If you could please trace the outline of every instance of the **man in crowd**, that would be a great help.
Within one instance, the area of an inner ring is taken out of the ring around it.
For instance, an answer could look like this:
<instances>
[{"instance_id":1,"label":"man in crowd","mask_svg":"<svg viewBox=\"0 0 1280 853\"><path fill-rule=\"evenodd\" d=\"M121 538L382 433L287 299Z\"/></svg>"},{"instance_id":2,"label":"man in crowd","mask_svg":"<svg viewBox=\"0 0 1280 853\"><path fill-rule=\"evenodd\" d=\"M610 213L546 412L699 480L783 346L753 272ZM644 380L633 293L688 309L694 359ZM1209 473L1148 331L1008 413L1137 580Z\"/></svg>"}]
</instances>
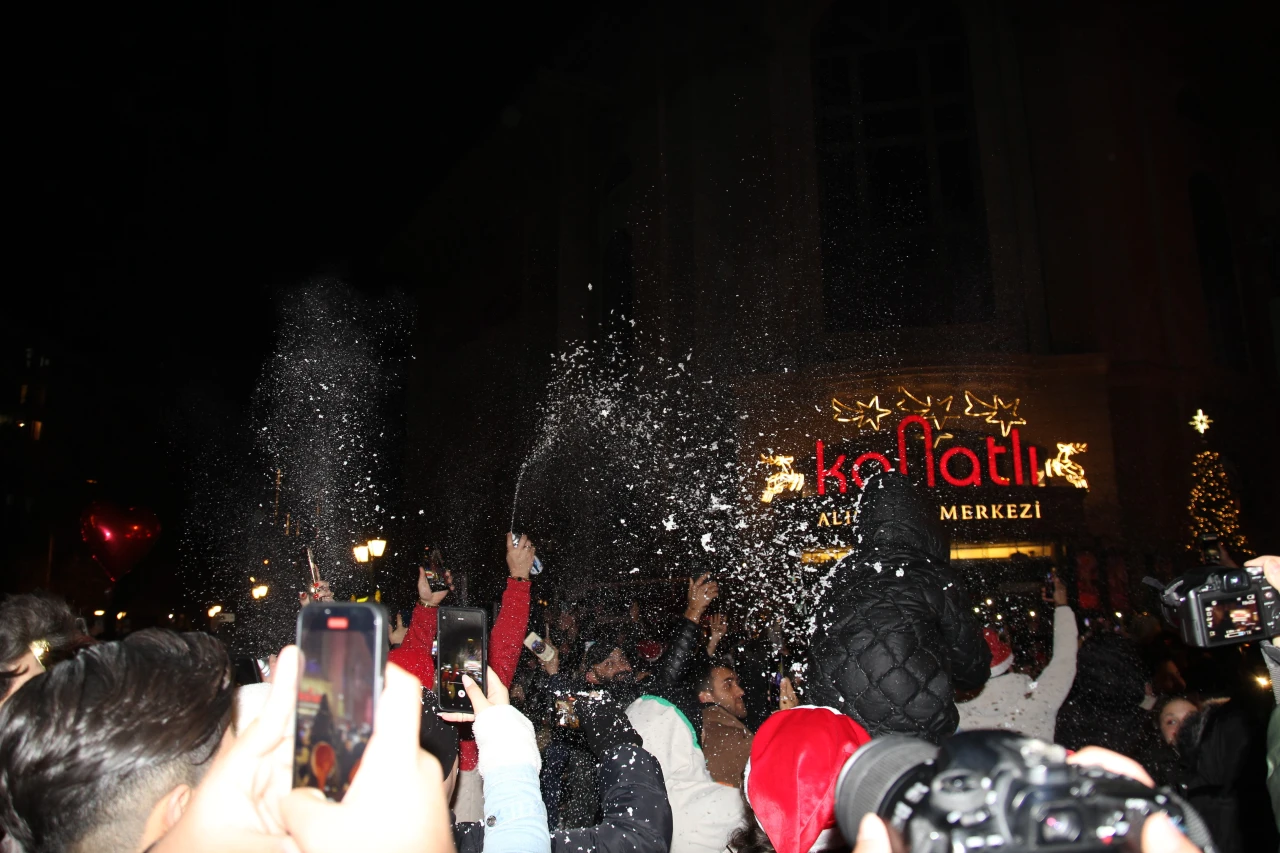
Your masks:
<instances>
[{"instance_id":1,"label":"man in crowd","mask_svg":"<svg viewBox=\"0 0 1280 853\"><path fill-rule=\"evenodd\" d=\"M113 643L99 644L54 667L15 693L0 711L0 827L27 853L68 850L74 853L131 853L147 848L179 820L219 746L231 719L234 684L230 662L222 643L206 634L145 630Z\"/></svg>"},{"instance_id":2,"label":"man in crowd","mask_svg":"<svg viewBox=\"0 0 1280 853\"><path fill-rule=\"evenodd\" d=\"M726 661L713 661L703 668L703 673L698 685L698 699L703 704L702 721L702 742L708 769L713 779L718 783L741 788L743 771L750 757L753 734L746 724L747 710L744 699L745 695L734 670Z\"/></svg>"},{"instance_id":3,"label":"man in crowd","mask_svg":"<svg viewBox=\"0 0 1280 853\"><path fill-rule=\"evenodd\" d=\"M583 655L581 675L561 671L558 656L543 664L550 677L546 691L556 706L548 711L553 720L552 741L546 750L541 777L542 791L552 826L565 822L561 813L561 797L566 787L572 792L592 791L593 785L583 782L584 758L590 758L582 735L572 723L572 704L581 696L603 687L619 708L626 708L642 694L657 696L679 709L681 715L700 730L702 718L694 692L684 680L691 661L701 654L701 617L719 594L718 583L707 574L689 581L686 607L666 654L658 661L652 678L638 683L626 650L609 641L593 643ZM591 818L585 811L594 812L594 806L586 807L567 815L567 823L575 824ZM568 768L572 780L567 787L561 782Z\"/></svg>"},{"instance_id":4,"label":"man in crowd","mask_svg":"<svg viewBox=\"0 0 1280 853\"><path fill-rule=\"evenodd\" d=\"M955 691L981 688L989 678L991 655L957 575L950 567L949 539L937 520L937 508L926 505L915 486L901 473L882 473L867 480L860 498L856 522L857 544L851 554L839 561L826 581L828 591L818 605L811 647L811 696L815 704L837 708L861 723L874 736L895 732L921 736L936 741L956 730L959 717L954 698Z\"/></svg>"},{"instance_id":5,"label":"man in crowd","mask_svg":"<svg viewBox=\"0 0 1280 853\"><path fill-rule=\"evenodd\" d=\"M1053 742L1058 711L1070 692L1076 673L1078 637L1075 615L1067 603L1067 590L1063 581L1055 576L1052 602L1055 608L1052 658L1036 680L1025 674L1010 672L1014 652L990 627L983 630L992 658L989 681L977 695L958 703L960 718L959 729L966 730L1000 728Z\"/></svg>"}]
</instances>

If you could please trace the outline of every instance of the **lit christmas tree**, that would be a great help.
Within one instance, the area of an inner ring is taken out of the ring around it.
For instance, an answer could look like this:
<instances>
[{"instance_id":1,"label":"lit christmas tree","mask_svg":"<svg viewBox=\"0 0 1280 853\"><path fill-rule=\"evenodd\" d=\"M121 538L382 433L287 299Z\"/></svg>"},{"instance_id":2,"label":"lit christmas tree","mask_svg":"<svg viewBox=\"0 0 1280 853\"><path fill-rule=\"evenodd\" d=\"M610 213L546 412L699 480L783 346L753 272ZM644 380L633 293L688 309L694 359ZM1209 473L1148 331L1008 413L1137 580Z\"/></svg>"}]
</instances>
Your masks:
<instances>
[{"instance_id":1,"label":"lit christmas tree","mask_svg":"<svg viewBox=\"0 0 1280 853\"><path fill-rule=\"evenodd\" d=\"M1239 524L1239 509L1219 453L1211 450L1202 450L1195 455L1192 466L1192 482L1188 507L1190 519L1190 540L1187 547L1198 548L1197 537L1202 534L1216 534L1221 544L1227 546L1233 555L1248 553L1247 542Z\"/></svg>"}]
</instances>

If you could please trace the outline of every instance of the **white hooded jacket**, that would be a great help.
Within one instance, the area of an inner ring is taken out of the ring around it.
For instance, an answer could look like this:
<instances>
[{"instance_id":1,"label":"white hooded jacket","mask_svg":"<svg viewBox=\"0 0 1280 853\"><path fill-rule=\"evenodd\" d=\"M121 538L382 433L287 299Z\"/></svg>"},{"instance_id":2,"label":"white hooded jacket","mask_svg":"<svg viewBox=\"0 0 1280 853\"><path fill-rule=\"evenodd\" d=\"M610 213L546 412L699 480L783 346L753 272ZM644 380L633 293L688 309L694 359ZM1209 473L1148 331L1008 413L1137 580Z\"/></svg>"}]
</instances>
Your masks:
<instances>
[{"instance_id":1,"label":"white hooded jacket","mask_svg":"<svg viewBox=\"0 0 1280 853\"><path fill-rule=\"evenodd\" d=\"M724 850L732 833L742 824L744 817L740 790L714 782L707 768L704 755L696 741L693 727L681 712L668 701L647 695L632 703L625 712L644 742L644 748L656 758L661 767L673 816L673 832L670 853L719 853Z\"/></svg>"}]
</instances>

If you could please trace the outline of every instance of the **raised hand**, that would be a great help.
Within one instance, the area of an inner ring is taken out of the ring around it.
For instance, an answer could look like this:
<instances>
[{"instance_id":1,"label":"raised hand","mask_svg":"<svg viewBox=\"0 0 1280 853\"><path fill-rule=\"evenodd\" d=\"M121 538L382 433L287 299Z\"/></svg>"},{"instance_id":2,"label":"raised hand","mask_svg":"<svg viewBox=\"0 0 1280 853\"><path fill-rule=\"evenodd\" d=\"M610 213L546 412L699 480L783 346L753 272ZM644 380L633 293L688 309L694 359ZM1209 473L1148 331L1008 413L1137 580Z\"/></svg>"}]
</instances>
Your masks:
<instances>
[{"instance_id":1,"label":"raised hand","mask_svg":"<svg viewBox=\"0 0 1280 853\"><path fill-rule=\"evenodd\" d=\"M781 681L779 689L779 710L788 710L797 707L799 703L795 690L789 677L784 677Z\"/></svg>"},{"instance_id":2,"label":"raised hand","mask_svg":"<svg viewBox=\"0 0 1280 853\"><path fill-rule=\"evenodd\" d=\"M506 550L506 560L510 573L510 577L527 581L530 577L534 559L536 555L536 549L526 535L522 535L513 543L513 533L505 534Z\"/></svg>"},{"instance_id":3,"label":"raised hand","mask_svg":"<svg viewBox=\"0 0 1280 853\"><path fill-rule=\"evenodd\" d=\"M395 619L395 627L390 630L389 635L389 641L392 646L397 646L403 643L405 637L408 631L408 626L404 624L402 615L397 611Z\"/></svg>"},{"instance_id":4,"label":"raised hand","mask_svg":"<svg viewBox=\"0 0 1280 853\"><path fill-rule=\"evenodd\" d=\"M386 668L385 687L377 709L374 730L354 778L341 803L330 803L315 789L295 789L280 801L280 815L293 843L301 853L347 853L354 850L378 850L387 853L441 853L453 850L451 823L442 782L440 762L419 747L419 729L421 718L421 685L414 677L390 663Z\"/></svg>"},{"instance_id":5,"label":"raised hand","mask_svg":"<svg viewBox=\"0 0 1280 853\"><path fill-rule=\"evenodd\" d=\"M510 705L509 691L492 669L487 668L487 695L481 691L479 687L465 672L462 676L464 688L475 710L474 714L455 712L440 713L440 718L450 722L470 722L490 708L499 705Z\"/></svg>"},{"instance_id":6,"label":"raised hand","mask_svg":"<svg viewBox=\"0 0 1280 853\"><path fill-rule=\"evenodd\" d=\"M440 603L453 589L451 572L447 571L443 575L448 588L440 591L431 591L430 582L426 575L424 567L420 566L417 587L419 594L419 601L423 606L432 607L437 607Z\"/></svg>"},{"instance_id":7,"label":"raised hand","mask_svg":"<svg viewBox=\"0 0 1280 853\"><path fill-rule=\"evenodd\" d=\"M685 618L696 623L700 621L701 617L709 605L718 597L719 591L718 583L707 573L697 578L690 578L689 585Z\"/></svg>"},{"instance_id":8,"label":"raised hand","mask_svg":"<svg viewBox=\"0 0 1280 853\"><path fill-rule=\"evenodd\" d=\"M709 621L710 627L707 648L707 652L709 656L714 656L716 650L720 642L728 632L728 621L726 616L722 613L712 614Z\"/></svg>"}]
</instances>

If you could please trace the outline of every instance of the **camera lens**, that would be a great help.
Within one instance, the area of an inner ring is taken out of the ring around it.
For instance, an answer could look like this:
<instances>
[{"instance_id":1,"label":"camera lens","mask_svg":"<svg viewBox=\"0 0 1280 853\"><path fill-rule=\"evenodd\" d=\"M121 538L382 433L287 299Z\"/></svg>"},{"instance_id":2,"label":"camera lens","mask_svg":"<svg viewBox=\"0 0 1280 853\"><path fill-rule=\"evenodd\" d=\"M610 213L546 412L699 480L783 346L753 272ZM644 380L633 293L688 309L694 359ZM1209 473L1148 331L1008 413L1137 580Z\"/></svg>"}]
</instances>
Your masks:
<instances>
[{"instance_id":1,"label":"camera lens","mask_svg":"<svg viewBox=\"0 0 1280 853\"><path fill-rule=\"evenodd\" d=\"M1041 841L1046 844L1075 842L1080 836L1082 827L1080 816L1074 809L1060 808L1049 811L1041 822L1040 831Z\"/></svg>"},{"instance_id":2,"label":"camera lens","mask_svg":"<svg viewBox=\"0 0 1280 853\"><path fill-rule=\"evenodd\" d=\"M890 735L873 740L856 751L845 764L837 781L835 811L840 828L846 839L856 839L860 822L865 814L878 812L898 783L910 772L921 765L932 761L938 756L938 747L925 741L901 735Z\"/></svg>"}]
</instances>

